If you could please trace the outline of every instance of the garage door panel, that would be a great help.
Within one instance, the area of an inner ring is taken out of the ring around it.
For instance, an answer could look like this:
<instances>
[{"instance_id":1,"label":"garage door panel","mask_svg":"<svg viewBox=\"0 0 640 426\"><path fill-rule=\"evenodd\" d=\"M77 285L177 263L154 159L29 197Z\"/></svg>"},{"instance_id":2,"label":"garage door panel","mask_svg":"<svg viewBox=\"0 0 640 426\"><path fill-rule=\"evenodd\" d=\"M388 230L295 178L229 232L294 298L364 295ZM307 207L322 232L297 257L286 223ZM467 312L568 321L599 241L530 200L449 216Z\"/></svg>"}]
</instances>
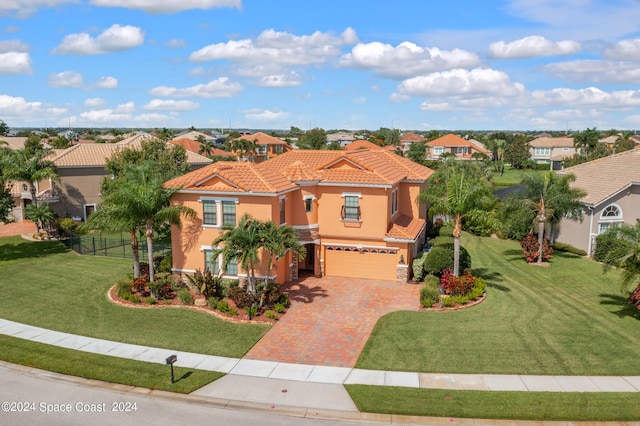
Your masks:
<instances>
[{"instance_id":1,"label":"garage door panel","mask_svg":"<svg viewBox=\"0 0 640 426\"><path fill-rule=\"evenodd\" d=\"M397 262L395 254L351 251L326 250L325 255L325 275L332 276L392 280L396 280L396 264Z\"/></svg>"}]
</instances>

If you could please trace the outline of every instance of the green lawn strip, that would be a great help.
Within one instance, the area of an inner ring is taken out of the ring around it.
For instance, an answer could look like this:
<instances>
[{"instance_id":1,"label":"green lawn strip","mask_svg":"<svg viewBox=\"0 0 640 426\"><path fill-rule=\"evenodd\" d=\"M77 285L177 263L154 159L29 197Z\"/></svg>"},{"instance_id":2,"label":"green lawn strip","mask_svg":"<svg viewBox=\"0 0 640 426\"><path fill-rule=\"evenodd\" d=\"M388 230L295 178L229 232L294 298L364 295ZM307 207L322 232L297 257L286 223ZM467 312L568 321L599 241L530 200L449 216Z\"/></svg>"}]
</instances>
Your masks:
<instances>
[{"instance_id":1,"label":"green lawn strip","mask_svg":"<svg viewBox=\"0 0 640 426\"><path fill-rule=\"evenodd\" d=\"M0 238L0 268L3 277L0 281L0 316L5 319L68 333L128 343L227 357L240 358L268 331L269 325L237 324L223 321L205 313L175 308L157 308L137 309L118 306L109 301L106 296L108 290L116 281L132 271L132 261L105 257L81 256L69 251L59 242L30 242L18 237Z\"/></svg>"},{"instance_id":2,"label":"green lawn strip","mask_svg":"<svg viewBox=\"0 0 640 426\"><path fill-rule=\"evenodd\" d=\"M188 394L222 377L224 373L207 371L181 367L174 367L175 383L171 383L170 369L168 365L150 363L109 356L77 351L3 335L0 335L0 359L8 362L59 373L107 382L133 386Z\"/></svg>"},{"instance_id":3,"label":"green lawn strip","mask_svg":"<svg viewBox=\"0 0 640 426\"><path fill-rule=\"evenodd\" d=\"M632 421L640 419L640 393L634 393L522 392L425 389L360 385L345 385L346 389L361 412L438 417L534 420L595 421Z\"/></svg>"},{"instance_id":4,"label":"green lawn strip","mask_svg":"<svg viewBox=\"0 0 640 426\"><path fill-rule=\"evenodd\" d=\"M465 233L461 241L471 254L474 273L484 277L488 284L486 301L474 307L450 312L394 312L379 319L355 367L362 369L452 373L571 375L640 375L640 364L637 349L640 345L640 323L636 310L627 304L619 289L619 274L615 271L603 276L602 266L590 260L566 253L554 253L550 267L533 266L525 263L518 242L471 236Z\"/></svg>"}]
</instances>

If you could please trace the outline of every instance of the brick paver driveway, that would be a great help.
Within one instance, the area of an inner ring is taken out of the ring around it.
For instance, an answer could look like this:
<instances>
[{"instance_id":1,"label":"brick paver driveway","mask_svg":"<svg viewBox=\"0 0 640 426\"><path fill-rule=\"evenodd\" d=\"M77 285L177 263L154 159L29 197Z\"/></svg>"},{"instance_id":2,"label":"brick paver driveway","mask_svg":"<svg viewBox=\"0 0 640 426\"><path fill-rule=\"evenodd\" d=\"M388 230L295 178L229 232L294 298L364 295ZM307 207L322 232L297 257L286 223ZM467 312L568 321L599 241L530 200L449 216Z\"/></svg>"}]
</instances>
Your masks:
<instances>
[{"instance_id":1,"label":"brick paver driveway","mask_svg":"<svg viewBox=\"0 0 640 426\"><path fill-rule=\"evenodd\" d=\"M377 320L386 313L399 310L418 310L420 306L419 301L419 286L412 284L401 284L397 282L334 277L325 277L321 278L309 277L284 285L282 289L290 294L291 306L286 314L272 328L248 353L244 358L303 364L348 367L353 367Z\"/></svg>"},{"instance_id":2,"label":"brick paver driveway","mask_svg":"<svg viewBox=\"0 0 640 426\"><path fill-rule=\"evenodd\" d=\"M35 227L34 223L25 219L24 221L20 222L16 222L8 224L0 224L0 237L8 236L25 235L30 235L34 233Z\"/></svg>"}]
</instances>

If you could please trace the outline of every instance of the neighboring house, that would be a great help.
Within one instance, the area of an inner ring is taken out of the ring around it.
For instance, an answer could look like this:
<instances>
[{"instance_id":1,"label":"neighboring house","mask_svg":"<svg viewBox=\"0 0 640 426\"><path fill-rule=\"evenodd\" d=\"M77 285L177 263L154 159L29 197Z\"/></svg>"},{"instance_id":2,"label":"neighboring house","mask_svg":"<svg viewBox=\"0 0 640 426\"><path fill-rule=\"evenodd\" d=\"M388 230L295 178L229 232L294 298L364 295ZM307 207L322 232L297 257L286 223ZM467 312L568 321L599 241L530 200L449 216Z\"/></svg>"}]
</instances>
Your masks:
<instances>
[{"instance_id":1,"label":"neighboring house","mask_svg":"<svg viewBox=\"0 0 640 426\"><path fill-rule=\"evenodd\" d=\"M338 143L343 149L349 144L357 140L356 135L352 132L336 132L334 133L330 133L326 135L327 142L328 144L334 142Z\"/></svg>"},{"instance_id":2,"label":"neighboring house","mask_svg":"<svg viewBox=\"0 0 640 426\"><path fill-rule=\"evenodd\" d=\"M84 221L93 211L97 209L101 200L100 189L101 182L107 174L105 170L106 161L113 155L124 148L138 148L142 142L151 137L148 135L137 135L115 144L79 144L63 150L54 150L49 158L56 166L61 182L40 182L39 197L47 197L53 211L61 217L70 217ZM209 159L198 154L187 151L187 160L193 170L211 163ZM167 143L168 148L173 146Z\"/></svg>"},{"instance_id":3,"label":"neighboring house","mask_svg":"<svg viewBox=\"0 0 640 426\"><path fill-rule=\"evenodd\" d=\"M197 154L201 154L201 147L204 145L199 142L188 138L181 138L177 139L169 140L168 142L174 145L181 146L186 150ZM218 148L212 148L209 153L210 156L226 156L235 157L234 154L227 151L222 150Z\"/></svg>"},{"instance_id":4,"label":"neighboring house","mask_svg":"<svg viewBox=\"0 0 640 426\"><path fill-rule=\"evenodd\" d=\"M175 139L180 139L184 138L193 140L195 141L199 139L197 138L202 138L206 141L216 141L217 137L212 135L197 131L191 131L187 130L189 131L184 131L180 133L175 136Z\"/></svg>"},{"instance_id":5,"label":"neighboring house","mask_svg":"<svg viewBox=\"0 0 640 426\"><path fill-rule=\"evenodd\" d=\"M574 145L574 139L571 137L540 137L529 142L531 159L538 164L549 164L550 170L561 170L563 161L568 158L571 158L577 151Z\"/></svg>"},{"instance_id":6,"label":"neighboring house","mask_svg":"<svg viewBox=\"0 0 640 426\"><path fill-rule=\"evenodd\" d=\"M477 152L490 156L492 154L483 147L453 134L448 134L426 143L427 148L426 159L429 160L440 160L443 154L454 154L457 159L464 160L468 160L472 159L472 155Z\"/></svg>"},{"instance_id":7,"label":"neighboring house","mask_svg":"<svg viewBox=\"0 0 640 426\"><path fill-rule=\"evenodd\" d=\"M344 146L344 150L348 151L352 151L365 149L376 150L380 150L395 151L397 147L391 146L380 146L374 143L367 140L360 139L352 142Z\"/></svg>"},{"instance_id":8,"label":"neighboring house","mask_svg":"<svg viewBox=\"0 0 640 426\"><path fill-rule=\"evenodd\" d=\"M595 245L595 237L604 232L610 227L620 223L626 223L635 225L640 218L640 147L632 150L609 156L561 170L558 174L563 175L571 173L576 177L576 181L571 185L587 191L587 195L582 199L584 215L581 221L566 219L562 220L556 240L567 243L584 250L592 256Z\"/></svg>"},{"instance_id":9,"label":"neighboring house","mask_svg":"<svg viewBox=\"0 0 640 426\"><path fill-rule=\"evenodd\" d=\"M268 277L280 283L296 279L302 270L319 277L324 275L407 281L412 260L423 248L426 230L426 206L415 201L418 195L425 187L432 170L385 150L328 151L294 150L260 164L245 162L212 164L167 182L168 187L179 188L171 203L193 208L199 214L196 220L183 219L182 228L172 228L173 271L184 275L208 268L218 274L223 258L212 258L213 242L220 234L222 225L234 225L246 213L259 220L270 220L280 225L287 224L297 230L300 243L306 247L307 257L301 260L290 253L278 260L273 270L267 271L264 261L255 272L260 279ZM246 279L241 266L233 264L223 275Z\"/></svg>"},{"instance_id":10,"label":"neighboring house","mask_svg":"<svg viewBox=\"0 0 640 426\"><path fill-rule=\"evenodd\" d=\"M292 149L286 142L278 138L262 132L259 132L242 136L240 138L256 143L256 151L252 156L253 162L260 163L279 155Z\"/></svg>"},{"instance_id":11,"label":"neighboring house","mask_svg":"<svg viewBox=\"0 0 640 426\"><path fill-rule=\"evenodd\" d=\"M403 155L407 152L412 144L418 142L424 142L425 138L412 132L408 132L401 135L400 140L400 144L402 151Z\"/></svg>"}]
</instances>

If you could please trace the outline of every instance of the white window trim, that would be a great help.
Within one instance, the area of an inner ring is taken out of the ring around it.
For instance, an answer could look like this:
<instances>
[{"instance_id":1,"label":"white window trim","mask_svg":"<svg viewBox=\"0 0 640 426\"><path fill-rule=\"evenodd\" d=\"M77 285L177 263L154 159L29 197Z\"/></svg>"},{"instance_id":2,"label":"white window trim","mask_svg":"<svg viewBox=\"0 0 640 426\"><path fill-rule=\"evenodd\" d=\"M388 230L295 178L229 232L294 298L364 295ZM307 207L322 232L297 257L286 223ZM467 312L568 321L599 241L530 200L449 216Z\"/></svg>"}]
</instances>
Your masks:
<instances>
[{"instance_id":1,"label":"white window trim","mask_svg":"<svg viewBox=\"0 0 640 426\"><path fill-rule=\"evenodd\" d=\"M396 214L398 212L399 208L399 193L398 188L396 188L392 190L391 203L391 214L392 216ZM394 208L394 195L395 197L395 211Z\"/></svg>"},{"instance_id":2,"label":"white window trim","mask_svg":"<svg viewBox=\"0 0 640 426\"><path fill-rule=\"evenodd\" d=\"M202 196L198 199L199 204L205 201L214 201L216 204L216 225L203 223L202 228L206 228L210 229L213 228L220 228L223 226L222 207L222 202L234 202L237 206L239 203L239 198L220 197L216 197Z\"/></svg>"},{"instance_id":3,"label":"white window trim","mask_svg":"<svg viewBox=\"0 0 640 426\"><path fill-rule=\"evenodd\" d=\"M93 210L94 212L98 210L97 205L97 203L90 203L86 204L83 204L83 213L85 223L87 220L87 209L86 211L87 206L93 206L94 210Z\"/></svg>"},{"instance_id":4,"label":"white window trim","mask_svg":"<svg viewBox=\"0 0 640 426\"><path fill-rule=\"evenodd\" d=\"M355 196L359 198L360 199L362 199L362 195L361 193L357 193L343 192L341 195L342 198L344 198L348 196Z\"/></svg>"}]
</instances>

